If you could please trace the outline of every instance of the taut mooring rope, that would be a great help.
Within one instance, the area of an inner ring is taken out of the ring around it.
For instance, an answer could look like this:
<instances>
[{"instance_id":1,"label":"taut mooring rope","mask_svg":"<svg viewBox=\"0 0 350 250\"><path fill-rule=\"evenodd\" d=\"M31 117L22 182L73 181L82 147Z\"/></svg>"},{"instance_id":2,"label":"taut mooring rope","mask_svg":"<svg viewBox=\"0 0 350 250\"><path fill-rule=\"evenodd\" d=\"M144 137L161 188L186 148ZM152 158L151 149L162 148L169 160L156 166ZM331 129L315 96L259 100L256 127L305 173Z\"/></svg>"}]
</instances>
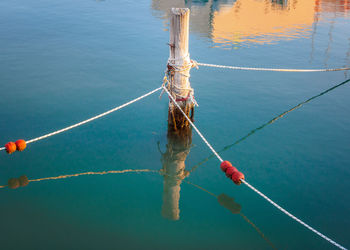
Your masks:
<instances>
[{"instance_id":1,"label":"taut mooring rope","mask_svg":"<svg viewBox=\"0 0 350 250\"><path fill-rule=\"evenodd\" d=\"M27 144L41 140L49 137L69 130L87 123L107 115L118 110L123 108L144 98L160 90L163 87L159 87L145 94L126 103L114 108L110 110L88 119L70 126L53 132L36 138L26 141ZM5 147L1 147L0 150L0 151L5 149Z\"/></svg>"},{"instance_id":2,"label":"taut mooring rope","mask_svg":"<svg viewBox=\"0 0 350 250\"><path fill-rule=\"evenodd\" d=\"M242 179L241 180L245 185L258 194L279 210L294 220L313 232L335 246L343 250L347 250L346 248L334 241L318 231L301 220L293 215L273 201L254 187L246 181ZM219 160L221 163L223 160L210 144L200 132L196 126L195 126L191 120L185 113L178 104L165 86L162 86L163 88L167 93L172 101L181 112L202 139L206 144Z\"/></svg>"},{"instance_id":3,"label":"taut mooring rope","mask_svg":"<svg viewBox=\"0 0 350 250\"><path fill-rule=\"evenodd\" d=\"M330 243L337 247L341 249L346 250L346 248L329 238L315 229L298 218L290 213L286 210L277 204L269 198L254 187L246 181L245 180L241 180L243 183L262 197L267 200L267 201L278 209L285 214L305 227L321 237Z\"/></svg>"},{"instance_id":4,"label":"taut mooring rope","mask_svg":"<svg viewBox=\"0 0 350 250\"><path fill-rule=\"evenodd\" d=\"M210 149L216 156L220 161L221 163L223 160L219 155L214 149L211 145L205 138L193 123L191 120L180 107L175 100L174 97L173 97L165 86L162 86L162 87L167 93L171 99L177 107L182 113L189 122L194 129L195 129L198 134L207 145Z\"/></svg>"},{"instance_id":5,"label":"taut mooring rope","mask_svg":"<svg viewBox=\"0 0 350 250\"><path fill-rule=\"evenodd\" d=\"M270 68L250 67L230 66L222 65L210 64L204 63L200 63L198 62L194 65L209 67L222 68L226 69L241 70L264 71L268 71L287 72L322 72L337 71L341 71L350 70L350 68L348 67L344 68L324 69L288 69L274 68Z\"/></svg>"}]
</instances>

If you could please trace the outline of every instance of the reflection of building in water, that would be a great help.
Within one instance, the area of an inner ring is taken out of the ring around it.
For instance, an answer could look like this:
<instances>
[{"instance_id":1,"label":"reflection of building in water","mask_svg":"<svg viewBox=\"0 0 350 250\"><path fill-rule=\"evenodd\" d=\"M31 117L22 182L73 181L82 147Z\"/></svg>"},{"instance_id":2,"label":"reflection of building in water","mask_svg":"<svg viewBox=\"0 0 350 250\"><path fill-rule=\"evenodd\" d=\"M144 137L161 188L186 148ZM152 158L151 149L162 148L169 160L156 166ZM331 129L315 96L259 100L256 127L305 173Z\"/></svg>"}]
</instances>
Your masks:
<instances>
[{"instance_id":1,"label":"reflection of building in water","mask_svg":"<svg viewBox=\"0 0 350 250\"><path fill-rule=\"evenodd\" d=\"M172 0L152 0L152 9L158 11L154 13L159 16L165 20L165 25L168 27L169 14L172 7L184 8L185 7L190 9L190 28L191 32L199 33L201 35L207 37L211 37L212 26L211 25L214 11L219 11L222 6L232 6L236 0Z\"/></svg>"},{"instance_id":2,"label":"reflection of building in water","mask_svg":"<svg viewBox=\"0 0 350 250\"><path fill-rule=\"evenodd\" d=\"M330 25L328 33L328 44L325 50L325 58L324 63L327 68L328 66L327 64L330 57L330 53L332 48L333 40L333 32L336 18L340 16L347 16L350 12L350 0L315 0L315 15L313 27L312 38L312 49L310 59L311 62L313 60L314 50L314 42L318 24L319 20L323 18L329 20ZM345 62L345 68L348 64L348 55L346 55ZM348 72L344 71L345 77L347 77L347 73Z\"/></svg>"},{"instance_id":3,"label":"reflection of building in water","mask_svg":"<svg viewBox=\"0 0 350 250\"><path fill-rule=\"evenodd\" d=\"M271 0L272 3L278 4L282 6L283 7L287 6L288 2L288 0Z\"/></svg>"},{"instance_id":4,"label":"reflection of building in water","mask_svg":"<svg viewBox=\"0 0 350 250\"><path fill-rule=\"evenodd\" d=\"M298 1L294 0L286 2L282 0L282 4L275 1L242 0L238 0L232 7L227 7L218 12L214 13L212 38L214 42L219 44L244 42L257 43L269 43L284 39L291 39L305 36L307 31L312 27L315 2L310 0Z\"/></svg>"},{"instance_id":5,"label":"reflection of building in water","mask_svg":"<svg viewBox=\"0 0 350 250\"><path fill-rule=\"evenodd\" d=\"M244 42L255 43L272 43L281 40L288 40L300 37L310 37L315 15L318 12L347 12L350 7L349 0L245 0L201 0L152 0L152 9L161 11L163 19L168 20L168 12L171 7L188 7L191 11L191 31L210 38L219 46L230 46Z\"/></svg>"},{"instance_id":6,"label":"reflection of building in water","mask_svg":"<svg viewBox=\"0 0 350 250\"><path fill-rule=\"evenodd\" d=\"M349 11L350 13L350 0L316 0L315 3L316 5L315 10L318 12L329 13L338 14L336 13L347 14Z\"/></svg>"},{"instance_id":7,"label":"reflection of building in water","mask_svg":"<svg viewBox=\"0 0 350 250\"><path fill-rule=\"evenodd\" d=\"M185 132L180 134L173 132L170 128L168 131L168 142L166 152L162 153L162 157L161 161L163 166L161 172L164 177L163 188L163 194L162 217L172 220L177 220L180 218L180 214L179 205L181 184L183 179L189 175L189 172L185 168L185 161L190 151L191 144L192 140L191 133L191 128L187 128Z\"/></svg>"}]
</instances>

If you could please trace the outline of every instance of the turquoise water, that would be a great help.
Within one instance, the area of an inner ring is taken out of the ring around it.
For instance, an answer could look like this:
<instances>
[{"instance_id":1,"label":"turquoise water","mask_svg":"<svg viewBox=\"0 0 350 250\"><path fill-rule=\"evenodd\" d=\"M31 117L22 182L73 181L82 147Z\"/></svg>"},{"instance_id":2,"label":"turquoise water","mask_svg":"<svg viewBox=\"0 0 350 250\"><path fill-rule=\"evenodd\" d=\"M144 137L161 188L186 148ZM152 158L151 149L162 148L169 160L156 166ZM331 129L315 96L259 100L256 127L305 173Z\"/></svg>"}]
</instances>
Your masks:
<instances>
[{"instance_id":1,"label":"turquoise water","mask_svg":"<svg viewBox=\"0 0 350 250\"><path fill-rule=\"evenodd\" d=\"M279 4L268 1L243 0L237 1L83 1L3 0L0 5L0 140L2 144L22 138L27 140L73 124L117 106L160 86L169 52L166 9L170 6L191 7L190 53L192 58L200 62L230 65L294 68L336 68L350 65L350 23L349 4L343 1L320 1L320 6L313 5L311 13L297 13L298 8L305 9L295 1L283 1ZM214 157L190 171L212 154L194 132L191 147L186 159L186 170L191 172L180 184L179 213L177 220L168 220L164 214L166 199L165 177L156 172L92 175L36 182L14 190L7 187L0 189L0 243L1 249L179 249L333 249L331 245L280 212L245 186L235 186L219 169L219 163ZM294 110L222 152L220 156L230 161L242 171L249 182L289 211L344 246L349 247L350 209L349 183L350 171L350 92L349 83L345 83ZM6 185L9 178L25 175L33 179L96 171L135 169L161 170L163 166L162 153L173 143L167 139L167 99L156 94L106 117L59 135L29 145L25 151L8 155L1 150L0 163L0 185ZM287 110L349 79L349 72L304 73L246 72L201 67L191 71L191 81L199 106L195 112L195 123L216 150L222 150ZM255 23L251 32L239 12L251 1L258 7L264 1L266 13L277 13L271 22L277 24L269 30ZM234 214L219 203L216 196L224 193L241 206L241 214ZM219 23L221 14L236 13L227 18L247 27L247 33L239 33ZM294 11L303 18L295 23L284 20Z\"/></svg>"}]
</instances>

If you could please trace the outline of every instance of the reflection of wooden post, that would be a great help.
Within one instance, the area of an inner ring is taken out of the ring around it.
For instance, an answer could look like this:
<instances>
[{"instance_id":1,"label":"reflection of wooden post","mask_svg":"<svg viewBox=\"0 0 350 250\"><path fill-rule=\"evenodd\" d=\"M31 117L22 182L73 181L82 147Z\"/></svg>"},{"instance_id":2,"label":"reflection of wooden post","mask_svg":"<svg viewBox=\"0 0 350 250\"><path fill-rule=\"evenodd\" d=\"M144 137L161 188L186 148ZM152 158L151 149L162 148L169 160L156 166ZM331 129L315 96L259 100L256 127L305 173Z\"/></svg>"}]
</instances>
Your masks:
<instances>
[{"instance_id":1,"label":"reflection of wooden post","mask_svg":"<svg viewBox=\"0 0 350 250\"><path fill-rule=\"evenodd\" d=\"M168 141L167 148L166 152L162 156L162 161L163 167L162 169L164 177L163 188L163 194L162 217L172 220L178 220L180 217L179 203L180 197L180 186L183 179L188 176L188 172L185 169L185 161L190 150L191 140L191 129L189 128L185 131L188 133L181 134L175 133L171 130L168 131Z\"/></svg>"},{"instance_id":2,"label":"reflection of wooden post","mask_svg":"<svg viewBox=\"0 0 350 250\"><path fill-rule=\"evenodd\" d=\"M192 117L193 115L193 90L190 85L189 79L191 66L192 66L189 54L189 48L188 44L189 40L189 22L190 10L187 8L171 8L170 33L170 56L168 62L168 76L170 84L169 88L171 93L188 116L190 116L190 111L192 111ZM169 106L168 120L169 128L176 130L191 126L179 110L176 108L174 104L170 102Z\"/></svg>"}]
</instances>

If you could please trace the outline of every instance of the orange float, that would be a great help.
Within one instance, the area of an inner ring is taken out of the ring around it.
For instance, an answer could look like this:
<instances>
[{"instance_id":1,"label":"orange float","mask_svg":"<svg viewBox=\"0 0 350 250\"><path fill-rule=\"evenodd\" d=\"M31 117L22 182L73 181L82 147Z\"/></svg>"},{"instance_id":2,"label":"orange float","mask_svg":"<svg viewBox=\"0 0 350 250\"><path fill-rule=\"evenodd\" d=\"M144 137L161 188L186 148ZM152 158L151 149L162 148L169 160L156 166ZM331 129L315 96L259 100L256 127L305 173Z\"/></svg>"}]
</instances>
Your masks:
<instances>
[{"instance_id":1,"label":"orange float","mask_svg":"<svg viewBox=\"0 0 350 250\"><path fill-rule=\"evenodd\" d=\"M231 166L232 167L227 168L225 174L226 172L226 176L229 178L231 178L232 174L238 171L237 170L235 167Z\"/></svg>"},{"instance_id":2,"label":"orange float","mask_svg":"<svg viewBox=\"0 0 350 250\"><path fill-rule=\"evenodd\" d=\"M244 174L238 171L236 171L232 174L231 178L234 183L238 185L242 184L241 183L242 178L244 181Z\"/></svg>"},{"instance_id":3,"label":"orange float","mask_svg":"<svg viewBox=\"0 0 350 250\"><path fill-rule=\"evenodd\" d=\"M241 184L241 180L244 179L244 174L240 172L233 166L232 165L229 161L222 161L220 165L221 170L225 173L228 178L232 179L232 180L235 184L239 185Z\"/></svg>"},{"instance_id":4,"label":"orange float","mask_svg":"<svg viewBox=\"0 0 350 250\"><path fill-rule=\"evenodd\" d=\"M10 154L11 154L16 151L16 147L17 148L15 143L13 142L7 142L9 143L5 144L5 148L7 153Z\"/></svg>"},{"instance_id":5,"label":"orange float","mask_svg":"<svg viewBox=\"0 0 350 250\"><path fill-rule=\"evenodd\" d=\"M227 168L232 167L232 164L228 161L222 161L220 165L221 170L224 172L226 172Z\"/></svg>"},{"instance_id":6,"label":"orange float","mask_svg":"<svg viewBox=\"0 0 350 250\"><path fill-rule=\"evenodd\" d=\"M18 151L22 151L26 148L26 144L25 140L21 139L19 141L18 139L15 143Z\"/></svg>"}]
</instances>

